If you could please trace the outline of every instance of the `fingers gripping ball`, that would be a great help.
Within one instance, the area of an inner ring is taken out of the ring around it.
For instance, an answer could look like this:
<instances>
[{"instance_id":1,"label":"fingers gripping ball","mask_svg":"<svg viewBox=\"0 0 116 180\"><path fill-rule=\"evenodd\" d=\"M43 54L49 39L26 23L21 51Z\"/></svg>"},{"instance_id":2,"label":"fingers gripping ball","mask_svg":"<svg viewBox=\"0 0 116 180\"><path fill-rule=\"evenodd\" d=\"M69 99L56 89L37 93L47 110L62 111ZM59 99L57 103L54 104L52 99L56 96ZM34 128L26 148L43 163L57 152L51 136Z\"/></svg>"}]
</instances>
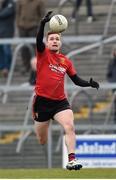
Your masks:
<instances>
[{"instance_id":1,"label":"fingers gripping ball","mask_svg":"<svg viewBox=\"0 0 116 180\"><path fill-rule=\"evenodd\" d=\"M66 18L66 17L63 16L63 15L57 14L59 15L55 15L50 19L49 24L50 30L53 32L62 32L66 30L68 26L68 22Z\"/></svg>"}]
</instances>

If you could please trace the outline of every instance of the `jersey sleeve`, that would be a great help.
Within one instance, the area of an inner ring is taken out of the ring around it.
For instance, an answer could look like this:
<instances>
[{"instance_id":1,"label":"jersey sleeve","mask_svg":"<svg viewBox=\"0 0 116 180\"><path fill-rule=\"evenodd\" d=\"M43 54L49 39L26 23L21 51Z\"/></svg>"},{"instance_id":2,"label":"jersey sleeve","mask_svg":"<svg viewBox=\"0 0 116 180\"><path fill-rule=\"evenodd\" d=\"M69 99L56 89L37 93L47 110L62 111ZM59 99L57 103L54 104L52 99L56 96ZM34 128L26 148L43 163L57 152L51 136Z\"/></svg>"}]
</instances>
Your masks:
<instances>
[{"instance_id":1,"label":"jersey sleeve","mask_svg":"<svg viewBox=\"0 0 116 180\"><path fill-rule=\"evenodd\" d=\"M36 54L38 57L42 57L47 51L45 47L44 51L40 52L36 49Z\"/></svg>"},{"instance_id":2,"label":"jersey sleeve","mask_svg":"<svg viewBox=\"0 0 116 180\"><path fill-rule=\"evenodd\" d=\"M77 73L75 68L72 62L70 61L72 60L68 60L68 65L67 74L70 76L72 76L76 74Z\"/></svg>"}]
</instances>

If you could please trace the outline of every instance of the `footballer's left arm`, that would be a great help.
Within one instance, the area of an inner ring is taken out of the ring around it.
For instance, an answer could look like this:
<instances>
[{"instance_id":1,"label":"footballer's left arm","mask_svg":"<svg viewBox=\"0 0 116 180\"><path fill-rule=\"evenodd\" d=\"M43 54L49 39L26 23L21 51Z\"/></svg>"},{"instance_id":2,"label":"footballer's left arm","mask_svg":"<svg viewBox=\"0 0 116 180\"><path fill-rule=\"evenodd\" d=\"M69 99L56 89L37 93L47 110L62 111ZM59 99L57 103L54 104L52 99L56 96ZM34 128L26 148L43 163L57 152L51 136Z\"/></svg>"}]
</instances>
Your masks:
<instances>
[{"instance_id":1,"label":"footballer's left arm","mask_svg":"<svg viewBox=\"0 0 116 180\"><path fill-rule=\"evenodd\" d=\"M76 73L75 75L69 76L70 78L74 83L76 85L83 87L88 87L97 88L98 90L99 86L99 83L95 81L91 78L90 78L89 82L80 78Z\"/></svg>"}]
</instances>

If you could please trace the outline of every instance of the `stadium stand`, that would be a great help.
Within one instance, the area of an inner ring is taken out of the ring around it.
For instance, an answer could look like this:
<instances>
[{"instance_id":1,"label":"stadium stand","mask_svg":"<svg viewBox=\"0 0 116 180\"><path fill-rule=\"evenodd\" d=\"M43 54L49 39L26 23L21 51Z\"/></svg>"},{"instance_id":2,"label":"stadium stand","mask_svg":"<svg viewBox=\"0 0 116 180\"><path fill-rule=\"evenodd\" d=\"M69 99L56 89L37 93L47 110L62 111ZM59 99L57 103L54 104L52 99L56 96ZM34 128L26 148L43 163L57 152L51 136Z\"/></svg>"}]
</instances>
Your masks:
<instances>
[{"instance_id":1,"label":"stadium stand","mask_svg":"<svg viewBox=\"0 0 116 180\"><path fill-rule=\"evenodd\" d=\"M16 153L17 144L18 144L20 136L20 131L12 131L10 130L4 131L0 128L0 168L41 168L50 166L46 163L49 157L46 155L47 151L47 147L43 149L38 143L35 137L34 132L29 130L28 138L26 138L21 147L21 151L18 153ZM63 50L66 55L69 51L83 47L92 43L91 36L99 39L103 34L108 12L111 2L111 0L93 0L94 13L97 20L89 24L86 22L84 17L86 12L84 2L80 12L80 18L78 23L73 25L70 21L70 17L72 9L72 3L66 3L65 6L61 7L60 12L69 18L69 26L68 31L64 32L64 36L72 36L76 37L78 36L85 39L83 42L70 42L70 46L67 42L65 45ZM94 125L98 124L102 125L104 123L108 108L111 104L111 98L110 90L105 90L101 89L98 94L97 92L89 89L86 94L89 96L89 100L93 100L91 104L88 103L88 97L83 95L83 91L79 96L74 97L75 101L74 100L72 104L75 114L75 121L76 125L84 125L93 123ZM104 45L103 51L102 55L98 56L98 47L72 57L72 59L77 69L78 74L82 77L87 80L92 77L101 82L106 82L106 76L107 66L109 62L112 46L115 44L113 42ZM3 125L7 127L18 126L18 125L22 126L24 122L25 113L26 113L29 100L32 94L32 90L28 91L12 91L8 92L8 97L6 103L2 103L4 93L0 91L0 125ZM60 140L59 136L63 132L58 130L52 132L53 134L53 142L52 167L62 167L62 152ZM26 88L26 84L29 78L29 73L23 74L22 71L22 66L19 55L17 59L11 83L11 86L16 85L21 86ZM54 10L54 14L59 12L58 5L59 5L57 0L47 0L46 5L48 10ZM114 36L116 27L115 22L115 17L116 15L113 10L113 15L110 22L110 28L109 26L107 37ZM7 79L0 77L0 86L5 85ZM30 113L28 124L32 126L33 122ZM77 131L77 133L85 133L86 129ZM89 35L89 39L91 39L91 42L88 42L87 35ZM71 98L72 91L69 91L69 97ZM109 123L112 124L112 118ZM68 81L69 85L71 83ZM93 110L91 113L91 109Z\"/></svg>"}]
</instances>

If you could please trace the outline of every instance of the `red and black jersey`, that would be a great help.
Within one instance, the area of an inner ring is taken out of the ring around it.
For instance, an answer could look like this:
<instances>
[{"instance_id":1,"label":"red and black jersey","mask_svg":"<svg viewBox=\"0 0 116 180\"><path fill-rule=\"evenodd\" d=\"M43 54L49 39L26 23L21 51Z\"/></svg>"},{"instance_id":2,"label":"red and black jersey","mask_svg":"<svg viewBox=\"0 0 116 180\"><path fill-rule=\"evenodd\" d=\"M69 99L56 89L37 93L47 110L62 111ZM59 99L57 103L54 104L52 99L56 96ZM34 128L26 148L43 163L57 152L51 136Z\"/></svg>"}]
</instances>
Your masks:
<instances>
[{"instance_id":1,"label":"red and black jersey","mask_svg":"<svg viewBox=\"0 0 116 180\"><path fill-rule=\"evenodd\" d=\"M43 52L38 52L37 50L37 73L35 89L36 95L37 95L49 98L55 100L61 100L65 98L66 98L66 96L64 92L64 77L66 73L70 76L72 76L76 74L76 71L72 63L67 57L62 54L57 54L51 51L47 48L45 48Z\"/></svg>"}]
</instances>

